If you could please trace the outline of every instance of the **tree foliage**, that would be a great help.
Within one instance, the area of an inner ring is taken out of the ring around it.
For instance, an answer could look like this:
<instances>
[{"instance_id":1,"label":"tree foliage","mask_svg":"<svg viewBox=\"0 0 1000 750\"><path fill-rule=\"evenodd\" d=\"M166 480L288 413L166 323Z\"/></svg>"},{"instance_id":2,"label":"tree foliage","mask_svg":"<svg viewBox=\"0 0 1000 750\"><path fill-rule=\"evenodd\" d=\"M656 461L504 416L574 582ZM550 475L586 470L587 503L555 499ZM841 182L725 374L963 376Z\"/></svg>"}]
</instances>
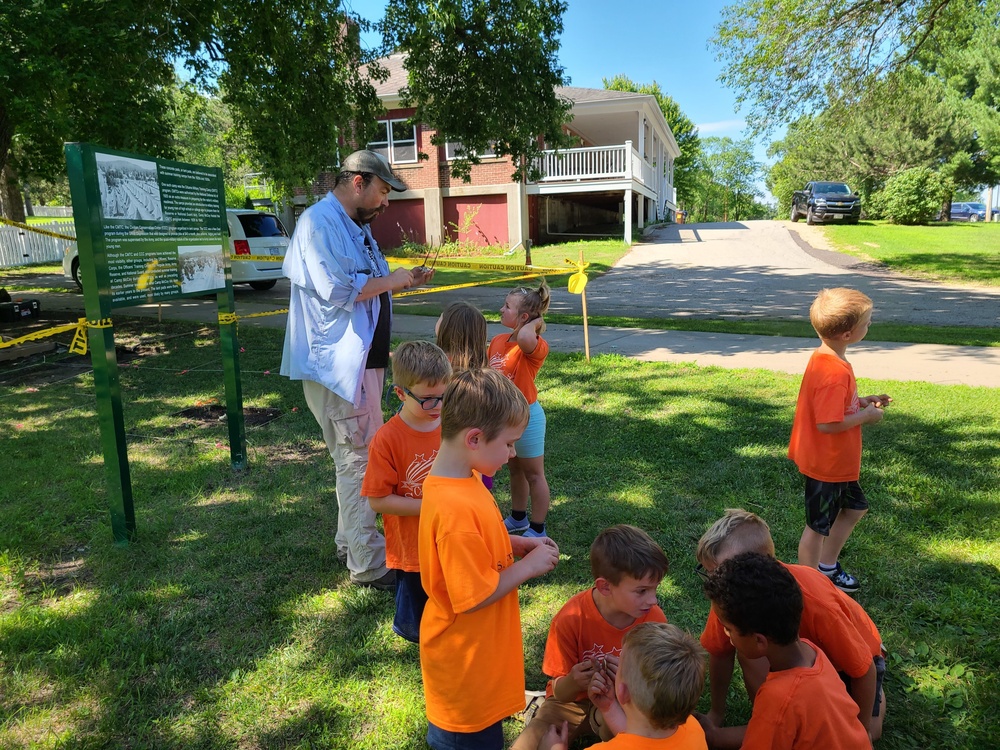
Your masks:
<instances>
[{"instance_id":1,"label":"tree foliage","mask_svg":"<svg viewBox=\"0 0 1000 750\"><path fill-rule=\"evenodd\" d=\"M752 142L747 139L734 142L731 138L711 137L703 140L705 155L704 162L713 182L721 188L719 192L723 203L723 221L745 219L754 200L762 194L756 185L761 172L762 165L754 159Z\"/></svg>"},{"instance_id":2,"label":"tree foliage","mask_svg":"<svg viewBox=\"0 0 1000 750\"><path fill-rule=\"evenodd\" d=\"M905 68L925 56L954 47L957 41L970 38L981 16L986 24L996 17L997 0L898 0L890 3L879 0L743 0L725 8L713 44L724 66L721 80L737 93L737 102L747 109L748 121L757 132L765 132L804 113L821 110L835 100L855 101L876 81Z\"/></svg>"},{"instance_id":3,"label":"tree foliage","mask_svg":"<svg viewBox=\"0 0 1000 750\"><path fill-rule=\"evenodd\" d=\"M538 177L535 160L543 148L571 145L564 128L572 103L557 96L555 88L568 82L557 60L565 1L555 0L389 0L383 27L386 46L406 54L408 84L401 92L404 105L416 108L414 119L438 130L434 142L461 141L465 154L451 163L453 174L468 179L472 164L479 161L475 154L489 152L511 156L516 166L515 179Z\"/></svg>"},{"instance_id":4,"label":"tree foliage","mask_svg":"<svg viewBox=\"0 0 1000 750\"><path fill-rule=\"evenodd\" d=\"M674 137L680 151L680 156L675 160L674 171L674 182L677 192L678 205L687 205L693 200L696 192L695 173L698 168L702 152L700 139L695 125L683 112L673 98L663 92L658 82L654 81L650 84L638 84L623 74L619 74L610 79L604 77L603 82L605 89L650 95L655 98Z\"/></svg>"},{"instance_id":5,"label":"tree foliage","mask_svg":"<svg viewBox=\"0 0 1000 750\"><path fill-rule=\"evenodd\" d=\"M882 217L895 224L925 224L935 218L940 211L948 190L941 176L936 172L925 167L916 167L901 172L890 178L875 199L878 210Z\"/></svg>"}]
</instances>

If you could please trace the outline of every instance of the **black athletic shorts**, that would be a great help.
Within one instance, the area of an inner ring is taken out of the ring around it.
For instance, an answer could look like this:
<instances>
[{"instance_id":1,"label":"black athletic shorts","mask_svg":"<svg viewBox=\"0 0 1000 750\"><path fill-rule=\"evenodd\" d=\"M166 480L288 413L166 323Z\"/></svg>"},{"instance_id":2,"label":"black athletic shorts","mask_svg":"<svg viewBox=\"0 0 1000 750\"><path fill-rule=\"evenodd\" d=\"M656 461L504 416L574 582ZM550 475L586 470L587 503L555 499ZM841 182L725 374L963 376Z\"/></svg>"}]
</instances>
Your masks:
<instances>
[{"instance_id":1,"label":"black athletic shorts","mask_svg":"<svg viewBox=\"0 0 1000 750\"><path fill-rule=\"evenodd\" d=\"M842 508L863 511L868 509L869 505L862 489L857 481L843 482L826 482L807 477L805 479L805 493L806 525L821 536L828 536L831 528Z\"/></svg>"}]
</instances>

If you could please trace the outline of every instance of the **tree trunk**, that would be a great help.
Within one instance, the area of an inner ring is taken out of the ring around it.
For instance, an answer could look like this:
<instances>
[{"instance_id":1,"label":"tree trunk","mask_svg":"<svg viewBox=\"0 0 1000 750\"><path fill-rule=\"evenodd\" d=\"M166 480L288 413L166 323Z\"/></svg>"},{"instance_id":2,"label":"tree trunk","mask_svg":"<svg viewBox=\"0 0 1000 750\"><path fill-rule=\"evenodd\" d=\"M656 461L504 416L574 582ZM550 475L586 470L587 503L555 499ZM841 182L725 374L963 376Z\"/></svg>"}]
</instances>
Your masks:
<instances>
[{"instance_id":1,"label":"tree trunk","mask_svg":"<svg viewBox=\"0 0 1000 750\"><path fill-rule=\"evenodd\" d=\"M5 218L23 223L25 219L25 213L23 199L17 178L8 160L8 162L0 173L0 214Z\"/></svg>"}]
</instances>

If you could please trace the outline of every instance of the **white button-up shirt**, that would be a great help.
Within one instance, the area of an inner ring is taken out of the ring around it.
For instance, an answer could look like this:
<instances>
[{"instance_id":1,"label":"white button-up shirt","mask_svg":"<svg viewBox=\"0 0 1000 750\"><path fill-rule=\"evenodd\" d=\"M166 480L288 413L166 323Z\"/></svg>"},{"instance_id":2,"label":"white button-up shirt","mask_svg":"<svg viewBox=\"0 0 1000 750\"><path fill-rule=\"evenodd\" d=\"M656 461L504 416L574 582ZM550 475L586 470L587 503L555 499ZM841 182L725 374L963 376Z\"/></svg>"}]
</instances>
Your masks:
<instances>
[{"instance_id":1,"label":"white button-up shirt","mask_svg":"<svg viewBox=\"0 0 1000 750\"><path fill-rule=\"evenodd\" d=\"M289 307L280 373L294 380L312 380L359 407L361 399L361 388L367 356L371 346L381 302L377 296L360 303L355 300L370 277L388 275L388 265L379 251L368 226L360 226L351 219L335 196L329 192L325 198L306 210L298 220L283 263L283 272L291 281ZM365 245L366 235L374 251L375 267Z\"/></svg>"}]
</instances>

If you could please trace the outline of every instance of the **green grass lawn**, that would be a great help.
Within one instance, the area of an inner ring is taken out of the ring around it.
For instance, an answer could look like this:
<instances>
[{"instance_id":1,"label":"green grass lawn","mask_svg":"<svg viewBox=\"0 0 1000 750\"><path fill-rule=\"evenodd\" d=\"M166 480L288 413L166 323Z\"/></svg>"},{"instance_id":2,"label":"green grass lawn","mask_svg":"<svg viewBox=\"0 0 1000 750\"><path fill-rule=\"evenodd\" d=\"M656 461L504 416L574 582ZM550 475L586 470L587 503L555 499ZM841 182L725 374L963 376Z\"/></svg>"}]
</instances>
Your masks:
<instances>
[{"instance_id":1,"label":"green grass lawn","mask_svg":"<svg viewBox=\"0 0 1000 750\"><path fill-rule=\"evenodd\" d=\"M229 467L225 424L198 425L179 415L181 410L224 397L217 331L184 325L126 321L117 324L117 344L140 355L120 368L139 540L126 550L112 545L92 377L71 369L69 360L3 367L0 472L5 478L0 543L0 748L424 748L425 725L417 648L391 634L392 597L352 586L336 558L333 466L298 385L278 376L282 332L246 327L240 331L245 405L279 410L279 419L248 431L250 469L237 475ZM626 521L647 529L669 554L671 569L658 591L669 620L697 634L709 609L693 569L697 537L729 506L753 509L770 521L780 558L793 559L802 526L801 479L784 456L799 378L771 372L641 363L616 356L551 355L537 381L548 416L547 473L554 497L548 528L562 550L557 570L520 588L528 687L543 688L540 664L549 620L568 597L589 585L588 546L600 528ZM888 712L880 750L991 747L1000 732L1000 644L996 630L1000 597L1000 423L996 389L861 380L862 391L889 392L896 400L882 424L866 429L862 482L874 509L848 542L843 561L863 581L859 599L879 626L889 651ZM749 709L735 679L728 721L745 721ZM504 469L495 490L502 510L510 506Z\"/></svg>"},{"instance_id":2,"label":"green grass lawn","mask_svg":"<svg viewBox=\"0 0 1000 750\"><path fill-rule=\"evenodd\" d=\"M971 283L994 286L1000 285L1000 223L936 223L926 226L899 226L881 222L866 221L856 225L826 225L822 228L828 239L840 250L861 258L878 261L894 271L945 281Z\"/></svg>"}]
</instances>

